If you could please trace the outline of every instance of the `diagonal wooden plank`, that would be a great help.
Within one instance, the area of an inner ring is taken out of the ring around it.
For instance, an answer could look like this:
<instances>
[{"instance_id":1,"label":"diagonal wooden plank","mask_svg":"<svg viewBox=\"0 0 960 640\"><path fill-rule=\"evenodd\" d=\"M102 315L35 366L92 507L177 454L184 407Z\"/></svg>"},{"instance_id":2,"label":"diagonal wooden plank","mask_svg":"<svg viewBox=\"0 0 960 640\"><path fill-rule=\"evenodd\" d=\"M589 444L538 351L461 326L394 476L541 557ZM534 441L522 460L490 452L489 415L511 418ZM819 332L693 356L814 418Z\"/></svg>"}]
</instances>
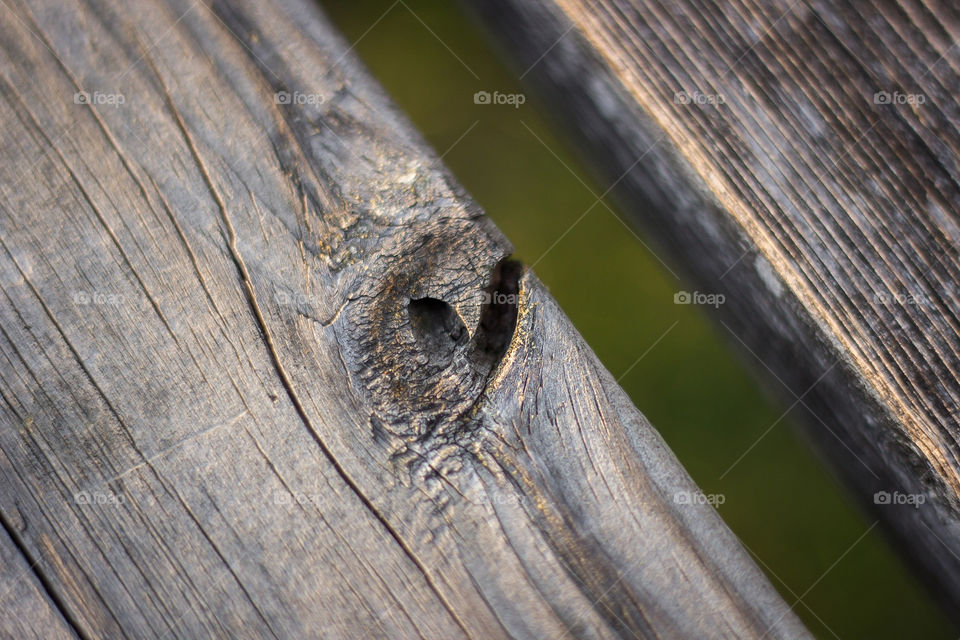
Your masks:
<instances>
[{"instance_id":1,"label":"diagonal wooden plank","mask_svg":"<svg viewBox=\"0 0 960 640\"><path fill-rule=\"evenodd\" d=\"M6 514L2 521L3 527L0 531L0 603L3 613L0 617L0 637L36 639L48 638L65 639L77 638L70 622L66 619L34 571L34 561L24 555L14 540L29 526L16 510Z\"/></svg>"},{"instance_id":2,"label":"diagonal wooden plank","mask_svg":"<svg viewBox=\"0 0 960 640\"><path fill-rule=\"evenodd\" d=\"M529 270L508 260L511 247L395 111L314 7L298 0L207 4L173 0L129 5L117 2L14 2L0 28L0 154L15 160L0 166L0 508L33 523L19 537L80 634L89 637L271 637L800 637L806 633L639 412L635 410Z\"/></svg>"},{"instance_id":3,"label":"diagonal wooden plank","mask_svg":"<svg viewBox=\"0 0 960 640\"><path fill-rule=\"evenodd\" d=\"M960 474L958 438L960 350L960 262L960 190L958 175L960 106L955 89L960 69L960 16L955 5L935 0L900 2L789 0L769 2L669 2L658 0L499 0L468 3L492 26L526 79L537 84L639 224L656 238L660 251L693 278L703 296L723 296L722 320L735 343L790 406L804 413L816 441L871 511L882 520L955 616L960 609ZM727 473L735 473L738 460L731 460Z\"/></svg>"}]
</instances>

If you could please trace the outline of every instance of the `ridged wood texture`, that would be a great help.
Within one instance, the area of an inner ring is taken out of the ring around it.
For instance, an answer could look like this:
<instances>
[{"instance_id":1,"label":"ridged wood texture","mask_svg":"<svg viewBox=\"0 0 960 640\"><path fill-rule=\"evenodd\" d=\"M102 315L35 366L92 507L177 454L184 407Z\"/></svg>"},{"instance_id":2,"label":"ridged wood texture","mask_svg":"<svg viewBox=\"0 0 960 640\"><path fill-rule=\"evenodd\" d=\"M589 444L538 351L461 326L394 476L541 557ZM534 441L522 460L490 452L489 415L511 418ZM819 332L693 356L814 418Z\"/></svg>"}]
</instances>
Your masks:
<instances>
[{"instance_id":1,"label":"ridged wood texture","mask_svg":"<svg viewBox=\"0 0 960 640\"><path fill-rule=\"evenodd\" d=\"M959 621L960 603L960 290L960 162L960 9L955 2L924 0L870 2L866 0L477 0L468 4L491 25L525 79L540 87L548 105L557 112L639 224L703 292L726 295L720 317L759 372L805 420L821 448L926 575Z\"/></svg>"},{"instance_id":2,"label":"ridged wood texture","mask_svg":"<svg viewBox=\"0 0 960 640\"><path fill-rule=\"evenodd\" d=\"M690 497L697 488L530 272L506 259L512 249L384 97L315 7L301 0L239 0L234 2L10 0L0 27L0 403L0 514L3 587L16 599L0 611L2 633L95 638L328 638L799 637L806 633L712 508Z\"/></svg>"}]
</instances>

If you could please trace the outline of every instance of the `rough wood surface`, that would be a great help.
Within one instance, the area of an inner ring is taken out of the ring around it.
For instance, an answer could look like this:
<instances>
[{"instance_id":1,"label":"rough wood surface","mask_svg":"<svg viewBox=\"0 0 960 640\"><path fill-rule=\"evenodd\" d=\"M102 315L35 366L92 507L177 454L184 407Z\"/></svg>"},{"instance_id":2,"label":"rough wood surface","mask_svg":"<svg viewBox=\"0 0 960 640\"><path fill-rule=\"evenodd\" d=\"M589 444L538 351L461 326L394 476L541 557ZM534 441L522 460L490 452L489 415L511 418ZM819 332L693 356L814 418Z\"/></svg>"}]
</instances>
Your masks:
<instances>
[{"instance_id":1,"label":"rough wood surface","mask_svg":"<svg viewBox=\"0 0 960 640\"><path fill-rule=\"evenodd\" d=\"M12 617L33 597L34 618L3 621L6 629L52 618L51 600L81 637L424 638L800 637L807 634L711 507L696 499L696 487L530 272L507 259L512 249L392 108L314 7L300 0L197 2L9 1L0 31L0 293L0 515L23 557L4 567L4 579L29 562Z\"/></svg>"},{"instance_id":2,"label":"rough wood surface","mask_svg":"<svg viewBox=\"0 0 960 640\"><path fill-rule=\"evenodd\" d=\"M33 566L7 533L8 523L3 521L4 528L0 532L0 616L0 637L24 639L69 639L77 637L33 571Z\"/></svg>"},{"instance_id":3,"label":"rough wood surface","mask_svg":"<svg viewBox=\"0 0 960 640\"><path fill-rule=\"evenodd\" d=\"M879 1L755 0L480 0L470 3L508 47L518 70L541 87L629 209L704 292L726 295L721 317L760 372L805 417L822 448L927 575L955 615L960 609L960 337L960 265L957 260L960 235L960 103L960 11L955 3L932 0ZM875 504L875 492L883 492L907 504Z\"/></svg>"}]
</instances>

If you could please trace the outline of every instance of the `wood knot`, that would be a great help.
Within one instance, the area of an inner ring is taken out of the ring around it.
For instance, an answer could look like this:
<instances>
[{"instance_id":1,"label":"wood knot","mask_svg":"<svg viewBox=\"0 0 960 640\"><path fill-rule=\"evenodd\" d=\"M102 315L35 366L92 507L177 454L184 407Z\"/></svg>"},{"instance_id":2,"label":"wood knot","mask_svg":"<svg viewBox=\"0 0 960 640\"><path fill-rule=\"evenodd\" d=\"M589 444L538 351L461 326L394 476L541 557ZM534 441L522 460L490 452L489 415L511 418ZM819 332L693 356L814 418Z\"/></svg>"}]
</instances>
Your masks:
<instances>
[{"instance_id":1,"label":"wood knot","mask_svg":"<svg viewBox=\"0 0 960 640\"><path fill-rule=\"evenodd\" d=\"M426 283L421 279L401 275L385 278L378 293L360 298L346 313L342 328L347 338L344 359L373 409L377 435L391 434L407 444L419 442L418 449L465 422L463 418L481 395L488 379L510 343L516 323L519 281L523 268L519 263L504 259L488 268L485 283L472 272L461 272L461 280L448 284ZM448 269L429 269L429 273L450 273ZM471 328L463 320L477 318ZM425 290L433 295L418 295Z\"/></svg>"}]
</instances>

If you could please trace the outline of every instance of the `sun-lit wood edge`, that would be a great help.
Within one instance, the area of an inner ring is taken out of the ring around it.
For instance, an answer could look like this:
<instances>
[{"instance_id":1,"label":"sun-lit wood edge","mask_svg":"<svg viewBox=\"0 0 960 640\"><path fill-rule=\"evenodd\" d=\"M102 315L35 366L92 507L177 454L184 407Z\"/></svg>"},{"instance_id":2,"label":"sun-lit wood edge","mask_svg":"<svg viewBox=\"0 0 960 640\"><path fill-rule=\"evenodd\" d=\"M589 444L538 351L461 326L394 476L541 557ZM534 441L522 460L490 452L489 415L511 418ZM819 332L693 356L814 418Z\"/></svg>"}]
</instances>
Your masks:
<instances>
[{"instance_id":1,"label":"sun-lit wood edge","mask_svg":"<svg viewBox=\"0 0 960 640\"><path fill-rule=\"evenodd\" d=\"M0 513L29 573L38 602L54 603L81 637L323 637L327 638L798 637L807 634L653 430L599 363L532 272L508 259L512 249L385 98L314 6L299 0L219 2L50 2L12 3L0 33L0 234Z\"/></svg>"},{"instance_id":2,"label":"sun-lit wood edge","mask_svg":"<svg viewBox=\"0 0 960 640\"><path fill-rule=\"evenodd\" d=\"M697 293L726 299L715 315L730 339L793 413L801 415L820 448L919 568L955 617L960 608L960 477L958 417L960 413L960 305L958 301L960 221L958 102L960 17L956 5L929 0L903 4L803 1L697 3L651 0L480 0L466 4L488 24L522 77L539 89L540 97L578 144L668 265L688 277Z\"/></svg>"}]
</instances>

